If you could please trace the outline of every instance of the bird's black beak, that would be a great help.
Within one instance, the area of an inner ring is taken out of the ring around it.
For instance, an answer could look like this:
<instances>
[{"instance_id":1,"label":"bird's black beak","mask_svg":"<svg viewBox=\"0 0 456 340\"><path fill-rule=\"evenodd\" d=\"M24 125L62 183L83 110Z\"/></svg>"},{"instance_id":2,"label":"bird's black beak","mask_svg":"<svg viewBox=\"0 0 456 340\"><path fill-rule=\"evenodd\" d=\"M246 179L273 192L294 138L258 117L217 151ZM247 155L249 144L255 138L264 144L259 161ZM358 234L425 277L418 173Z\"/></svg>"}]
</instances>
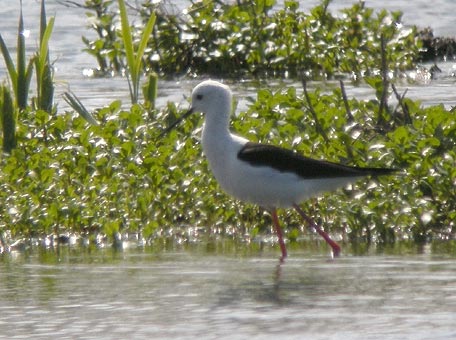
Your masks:
<instances>
[{"instance_id":1,"label":"bird's black beak","mask_svg":"<svg viewBox=\"0 0 456 340\"><path fill-rule=\"evenodd\" d=\"M160 133L159 138L160 138L167 134L168 133L176 126L182 121L192 114L194 112L193 108L190 108L188 111L175 121L173 123Z\"/></svg>"}]
</instances>

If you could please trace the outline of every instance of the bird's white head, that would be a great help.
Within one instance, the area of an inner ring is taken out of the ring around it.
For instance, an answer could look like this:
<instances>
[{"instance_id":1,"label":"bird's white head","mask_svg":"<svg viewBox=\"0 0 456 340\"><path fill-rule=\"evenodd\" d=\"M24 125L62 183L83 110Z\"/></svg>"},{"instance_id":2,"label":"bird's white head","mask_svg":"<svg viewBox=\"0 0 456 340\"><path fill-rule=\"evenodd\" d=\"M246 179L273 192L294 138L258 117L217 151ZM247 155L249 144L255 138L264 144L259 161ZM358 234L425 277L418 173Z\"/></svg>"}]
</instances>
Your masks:
<instances>
[{"instance_id":1,"label":"bird's white head","mask_svg":"<svg viewBox=\"0 0 456 340\"><path fill-rule=\"evenodd\" d=\"M197 112L206 114L206 125L215 126L212 128L227 128L231 112L232 94L228 86L218 82L210 80L207 80L197 85L192 92L192 104L190 109L160 134L160 137L164 135L170 131L183 120L193 113Z\"/></svg>"},{"instance_id":2,"label":"bird's white head","mask_svg":"<svg viewBox=\"0 0 456 340\"><path fill-rule=\"evenodd\" d=\"M194 112L200 112L210 116L216 115L225 120L228 120L231 112L232 94L228 86L213 80L207 80L197 85L192 92L192 99L191 110ZM206 117L206 119L210 119L213 117Z\"/></svg>"}]
</instances>

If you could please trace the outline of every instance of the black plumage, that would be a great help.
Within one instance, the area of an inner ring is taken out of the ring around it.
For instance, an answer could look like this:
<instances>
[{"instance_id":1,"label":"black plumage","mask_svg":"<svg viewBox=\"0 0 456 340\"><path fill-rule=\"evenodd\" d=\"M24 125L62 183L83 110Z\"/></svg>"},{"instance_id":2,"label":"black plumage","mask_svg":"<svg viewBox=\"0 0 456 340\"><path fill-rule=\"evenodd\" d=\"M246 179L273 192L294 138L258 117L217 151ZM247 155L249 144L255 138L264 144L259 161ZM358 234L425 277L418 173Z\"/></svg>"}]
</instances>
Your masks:
<instances>
[{"instance_id":1,"label":"black plumage","mask_svg":"<svg viewBox=\"0 0 456 340\"><path fill-rule=\"evenodd\" d=\"M396 171L396 169L386 168L377 168L349 166L331 162L309 158L291 150L271 145L248 142L243 147L238 153L238 159L248 162L251 166L269 166L281 172L290 172L296 174L304 179L310 179L346 177L376 176L389 174Z\"/></svg>"}]
</instances>

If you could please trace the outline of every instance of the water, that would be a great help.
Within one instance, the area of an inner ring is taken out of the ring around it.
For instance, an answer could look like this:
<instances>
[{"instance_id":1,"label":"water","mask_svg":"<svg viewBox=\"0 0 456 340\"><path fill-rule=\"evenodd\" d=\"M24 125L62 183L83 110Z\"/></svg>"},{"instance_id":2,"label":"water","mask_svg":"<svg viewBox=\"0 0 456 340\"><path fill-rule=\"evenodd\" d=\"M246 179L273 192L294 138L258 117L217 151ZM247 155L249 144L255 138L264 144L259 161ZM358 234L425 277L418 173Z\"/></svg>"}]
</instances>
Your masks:
<instances>
[{"instance_id":1,"label":"water","mask_svg":"<svg viewBox=\"0 0 456 340\"><path fill-rule=\"evenodd\" d=\"M106 339L122 338L141 339L325 339L456 339L454 320L456 309L456 260L449 258L427 254L398 256L386 255L356 256L346 255L334 261L325 256L294 251L284 265L278 266L277 253L272 251L246 256L210 254L206 251L182 250L171 252L144 252L132 251L117 253L106 250L90 254L71 253L60 257L60 262L51 255L12 258L0 260L0 339L47 339L51 338Z\"/></svg>"}]
</instances>

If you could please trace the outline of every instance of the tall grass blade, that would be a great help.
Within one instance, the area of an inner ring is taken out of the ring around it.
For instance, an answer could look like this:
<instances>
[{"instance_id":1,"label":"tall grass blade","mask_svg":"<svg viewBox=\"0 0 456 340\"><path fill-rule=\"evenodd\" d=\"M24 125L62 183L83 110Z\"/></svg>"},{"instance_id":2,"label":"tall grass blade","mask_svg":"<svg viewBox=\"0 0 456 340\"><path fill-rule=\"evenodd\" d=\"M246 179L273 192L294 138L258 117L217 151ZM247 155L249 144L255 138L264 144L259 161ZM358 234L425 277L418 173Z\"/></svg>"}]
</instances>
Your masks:
<instances>
[{"instance_id":1,"label":"tall grass blade","mask_svg":"<svg viewBox=\"0 0 456 340\"><path fill-rule=\"evenodd\" d=\"M31 81L33 73L34 60L35 59L31 58L28 63L27 68L25 72L25 78L24 82L21 87L20 83L18 92L22 91L20 92L23 97L24 102L25 106L23 107L24 109L27 105L27 100L29 92L30 86Z\"/></svg>"},{"instance_id":2,"label":"tall grass blade","mask_svg":"<svg viewBox=\"0 0 456 340\"><path fill-rule=\"evenodd\" d=\"M153 72L148 75L148 80L146 83L143 87L143 91L144 99L145 103L149 108L154 109L158 91L158 77L156 73Z\"/></svg>"},{"instance_id":3,"label":"tall grass blade","mask_svg":"<svg viewBox=\"0 0 456 340\"><path fill-rule=\"evenodd\" d=\"M18 29L17 40L17 79L16 98L17 104L20 109L25 109L27 105L28 90L27 83L26 53L25 46L24 26L22 6L22 0L20 3L20 13Z\"/></svg>"},{"instance_id":4,"label":"tall grass blade","mask_svg":"<svg viewBox=\"0 0 456 340\"><path fill-rule=\"evenodd\" d=\"M1 105L0 104L2 118L3 146L3 152L10 153L16 146L16 114L12 98L8 88L5 86L0 87Z\"/></svg>"},{"instance_id":5,"label":"tall grass blade","mask_svg":"<svg viewBox=\"0 0 456 340\"><path fill-rule=\"evenodd\" d=\"M45 0L42 0L41 5L40 30L40 43L38 55L36 57L35 63L37 82L37 94L38 108L46 111L51 112L53 104L54 88L51 65L49 55L49 41L54 27L55 17L51 17L48 24L46 21Z\"/></svg>"},{"instance_id":6,"label":"tall grass blade","mask_svg":"<svg viewBox=\"0 0 456 340\"><path fill-rule=\"evenodd\" d=\"M12 60L11 56L5 43L0 33L0 48L5 62L11 82L12 86L15 92L17 88L17 74L16 69Z\"/></svg>"},{"instance_id":7,"label":"tall grass blade","mask_svg":"<svg viewBox=\"0 0 456 340\"><path fill-rule=\"evenodd\" d=\"M124 0L118 0L121 22L122 39L123 39L127 62L127 67L130 72L131 84L129 84L130 88L130 93L132 102L135 103L137 102L137 91L135 85L137 81L137 76L132 72L135 68L134 50L132 36L130 27L126 8Z\"/></svg>"},{"instance_id":8,"label":"tall grass blade","mask_svg":"<svg viewBox=\"0 0 456 340\"><path fill-rule=\"evenodd\" d=\"M138 75L138 86L139 84L139 77L141 70L142 59L150 37L152 33L153 27L155 23L156 17L155 13L153 13L150 17L144 30L142 34L141 38L136 55L135 66L134 73Z\"/></svg>"},{"instance_id":9,"label":"tall grass blade","mask_svg":"<svg viewBox=\"0 0 456 340\"><path fill-rule=\"evenodd\" d=\"M152 14L147 23L142 34L137 50L135 51L133 43L133 38L128 19L127 11L126 9L124 0L118 0L119 4L119 12L120 10L122 36L126 55L128 72L127 77L129 74L129 86L132 103L137 103L139 95L139 86L141 71L142 59L149 39L152 33L156 18L156 14Z\"/></svg>"},{"instance_id":10,"label":"tall grass blade","mask_svg":"<svg viewBox=\"0 0 456 340\"><path fill-rule=\"evenodd\" d=\"M98 125L98 123L88 110L85 107L79 99L70 91L71 92L65 92L63 95L64 100L80 115L89 123L92 125Z\"/></svg>"},{"instance_id":11,"label":"tall grass blade","mask_svg":"<svg viewBox=\"0 0 456 340\"><path fill-rule=\"evenodd\" d=\"M41 37L39 54L40 64L43 65L49 64L49 40L52 33L53 27L54 27L55 17L51 17L51 18L45 29L42 36Z\"/></svg>"}]
</instances>

